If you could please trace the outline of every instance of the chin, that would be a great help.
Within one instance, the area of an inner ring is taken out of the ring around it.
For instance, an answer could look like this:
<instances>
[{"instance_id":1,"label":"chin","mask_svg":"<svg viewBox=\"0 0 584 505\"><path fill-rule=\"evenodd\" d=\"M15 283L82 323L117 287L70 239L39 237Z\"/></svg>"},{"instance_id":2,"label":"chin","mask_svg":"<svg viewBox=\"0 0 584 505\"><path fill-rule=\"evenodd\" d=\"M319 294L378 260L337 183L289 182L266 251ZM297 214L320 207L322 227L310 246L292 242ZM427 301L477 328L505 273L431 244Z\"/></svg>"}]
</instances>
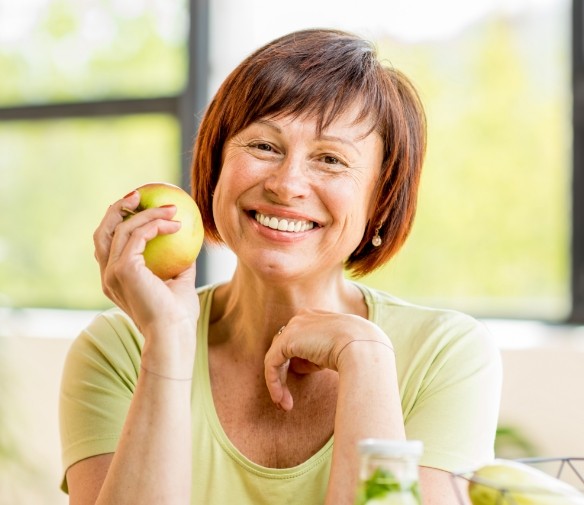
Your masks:
<instances>
[{"instance_id":1,"label":"chin","mask_svg":"<svg viewBox=\"0 0 584 505\"><path fill-rule=\"evenodd\" d=\"M275 255L273 250L268 254L256 254L252 260L248 261L240 258L240 261L254 274L268 282L288 282L302 279L306 277L314 276L312 269L307 268L305 262L295 261L289 254L276 253Z\"/></svg>"}]
</instances>

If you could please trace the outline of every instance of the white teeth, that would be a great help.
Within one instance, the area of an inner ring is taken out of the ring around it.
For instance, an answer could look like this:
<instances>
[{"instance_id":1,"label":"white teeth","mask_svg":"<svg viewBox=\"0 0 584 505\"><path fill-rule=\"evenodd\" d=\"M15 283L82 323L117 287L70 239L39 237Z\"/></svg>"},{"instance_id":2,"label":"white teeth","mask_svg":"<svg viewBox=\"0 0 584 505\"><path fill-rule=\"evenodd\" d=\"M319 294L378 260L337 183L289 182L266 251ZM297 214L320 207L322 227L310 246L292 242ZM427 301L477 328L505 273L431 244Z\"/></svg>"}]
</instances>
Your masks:
<instances>
[{"instance_id":1,"label":"white teeth","mask_svg":"<svg viewBox=\"0 0 584 505\"><path fill-rule=\"evenodd\" d=\"M288 219L279 219L275 217L270 217L256 212L255 217L256 221L265 226L275 230L291 232L295 233L312 229L314 226L314 222L304 221L296 221Z\"/></svg>"}]
</instances>

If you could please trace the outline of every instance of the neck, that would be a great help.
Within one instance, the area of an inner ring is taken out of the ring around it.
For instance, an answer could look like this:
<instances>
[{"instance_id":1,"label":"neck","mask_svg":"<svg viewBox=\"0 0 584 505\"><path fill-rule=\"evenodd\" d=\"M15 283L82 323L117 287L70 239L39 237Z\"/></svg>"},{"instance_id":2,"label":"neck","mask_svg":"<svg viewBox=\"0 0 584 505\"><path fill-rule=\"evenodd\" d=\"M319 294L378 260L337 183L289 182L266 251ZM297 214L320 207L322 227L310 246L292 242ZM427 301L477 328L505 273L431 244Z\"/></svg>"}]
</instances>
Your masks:
<instances>
[{"instance_id":1,"label":"neck","mask_svg":"<svg viewBox=\"0 0 584 505\"><path fill-rule=\"evenodd\" d=\"M366 309L361 293L352 283L344 278L342 270L325 278L321 277L314 280L290 281L266 281L255 276L249 271L238 265L231 281L217 288L214 298L211 316L210 343L234 345L238 352L263 357L277 331L284 325L302 308L307 308L367 316Z\"/></svg>"}]
</instances>

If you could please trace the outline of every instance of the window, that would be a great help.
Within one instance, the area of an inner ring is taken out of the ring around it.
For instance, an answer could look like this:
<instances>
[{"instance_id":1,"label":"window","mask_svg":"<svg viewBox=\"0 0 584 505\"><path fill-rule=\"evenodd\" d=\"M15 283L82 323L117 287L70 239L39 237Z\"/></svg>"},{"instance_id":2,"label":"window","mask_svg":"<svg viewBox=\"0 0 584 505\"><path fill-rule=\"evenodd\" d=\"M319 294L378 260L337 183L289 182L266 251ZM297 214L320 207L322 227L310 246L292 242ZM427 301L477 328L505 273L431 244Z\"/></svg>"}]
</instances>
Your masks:
<instances>
[{"instance_id":1,"label":"window","mask_svg":"<svg viewBox=\"0 0 584 505\"><path fill-rule=\"evenodd\" d=\"M92 230L96 228L109 204L143 182L153 180L180 181L180 165L178 157L180 138L178 120L168 115L131 115L122 117L37 120L0 123L0 165L3 176L0 182L0 207L4 216L11 216L1 221L0 264L0 301L6 306L71 307L88 309L102 307L109 303L101 293L99 271L93 256Z\"/></svg>"},{"instance_id":2,"label":"window","mask_svg":"<svg viewBox=\"0 0 584 505\"><path fill-rule=\"evenodd\" d=\"M394 261L370 279L372 283L426 303L450 306L481 316L496 316L560 320L568 318L570 307L569 222L566 218L570 211L570 137L569 38L563 35L570 16L567 3L557 2L541 7L526 3L518 11L492 10L443 39L405 43L384 39L379 40L381 51L399 68L404 68L418 84L427 109L429 124L429 144L420 197L418 218L409 241Z\"/></svg>"},{"instance_id":3,"label":"window","mask_svg":"<svg viewBox=\"0 0 584 505\"><path fill-rule=\"evenodd\" d=\"M195 126L194 99L182 95L191 90L188 48L189 9L186 0L136 2L125 0L105 1L39 0L27 2L0 1L0 213L11 218L0 220L0 305L7 307L60 307L80 309L99 309L111 304L101 293L99 274L93 255L92 234L108 204L144 182L160 180L181 184L183 166L188 162L186 153Z\"/></svg>"},{"instance_id":4,"label":"window","mask_svg":"<svg viewBox=\"0 0 584 505\"><path fill-rule=\"evenodd\" d=\"M387 267L367 277L364 282L415 302L457 308L482 317L516 317L559 321L579 317L583 321L582 237L576 226L582 212L570 191L577 186L579 169L571 170L571 124L569 0L518 0L510 4L493 0L436 3L431 1L378 2L366 0L355 10L353 2L299 2L275 5L264 0L212 2L207 26L207 2L166 1L132 2L125 0L97 1L38 0L20 3L0 0L0 174L0 212L16 218L0 221L0 303L5 306L101 307L108 302L100 295L96 268L91 253L90 234L105 204L146 179L157 178L188 184L188 152L197 116L223 78L244 56L261 44L289 30L317 26L333 26L355 31L376 42L380 55L412 77L426 106L429 122L429 145L416 224L407 245ZM218 248L201 255L200 284L227 276L234 259ZM189 32L188 16L198 24ZM56 205L47 208L53 194Z\"/></svg>"},{"instance_id":5,"label":"window","mask_svg":"<svg viewBox=\"0 0 584 505\"><path fill-rule=\"evenodd\" d=\"M233 1L211 5L212 90L249 51L274 37L294 29L324 26L346 28L374 41L381 56L411 77L420 93L428 114L429 142L416 223L407 244L388 266L363 280L369 284L415 302L455 308L483 317L503 317L563 320L569 317L571 307L570 286L570 213L571 153L569 32L570 6L568 0L523 0L510 3L491 0L476 2L410 0L390 2L362 1L356 10L353 3L326 1L316 3L306 0L274 9L262 0L241 3Z\"/></svg>"},{"instance_id":6,"label":"window","mask_svg":"<svg viewBox=\"0 0 584 505\"><path fill-rule=\"evenodd\" d=\"M0 4L0 66L2 70L1 105L83 101L114 97L148 97L180 94L186 82L186 42L188 27L187 4L182 0L136 2L129 0L86 0L81 2L72 0L33 0L18 2L2 0Z\"/></svg>"}]
</instances>

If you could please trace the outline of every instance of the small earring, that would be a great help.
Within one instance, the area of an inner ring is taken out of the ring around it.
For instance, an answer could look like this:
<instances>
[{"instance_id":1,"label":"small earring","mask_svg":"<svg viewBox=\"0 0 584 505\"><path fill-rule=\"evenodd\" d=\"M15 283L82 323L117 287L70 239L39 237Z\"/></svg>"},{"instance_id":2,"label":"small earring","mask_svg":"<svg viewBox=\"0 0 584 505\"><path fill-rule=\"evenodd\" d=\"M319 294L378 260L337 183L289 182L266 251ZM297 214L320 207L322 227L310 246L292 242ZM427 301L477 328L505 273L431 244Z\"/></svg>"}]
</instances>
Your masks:
<instances>
[{"instance_id":1,"label":"small earring","mask_svg":"<svg viewBox=\"0 0 584 505\"><path fill-rule=\"evenodd\" d=\"M372 239L371 242L374 247L378 247L382 244L382 240L379 234L380 226L378 226L375 230L375 234Z\"/></svg>"}]
</instances>

